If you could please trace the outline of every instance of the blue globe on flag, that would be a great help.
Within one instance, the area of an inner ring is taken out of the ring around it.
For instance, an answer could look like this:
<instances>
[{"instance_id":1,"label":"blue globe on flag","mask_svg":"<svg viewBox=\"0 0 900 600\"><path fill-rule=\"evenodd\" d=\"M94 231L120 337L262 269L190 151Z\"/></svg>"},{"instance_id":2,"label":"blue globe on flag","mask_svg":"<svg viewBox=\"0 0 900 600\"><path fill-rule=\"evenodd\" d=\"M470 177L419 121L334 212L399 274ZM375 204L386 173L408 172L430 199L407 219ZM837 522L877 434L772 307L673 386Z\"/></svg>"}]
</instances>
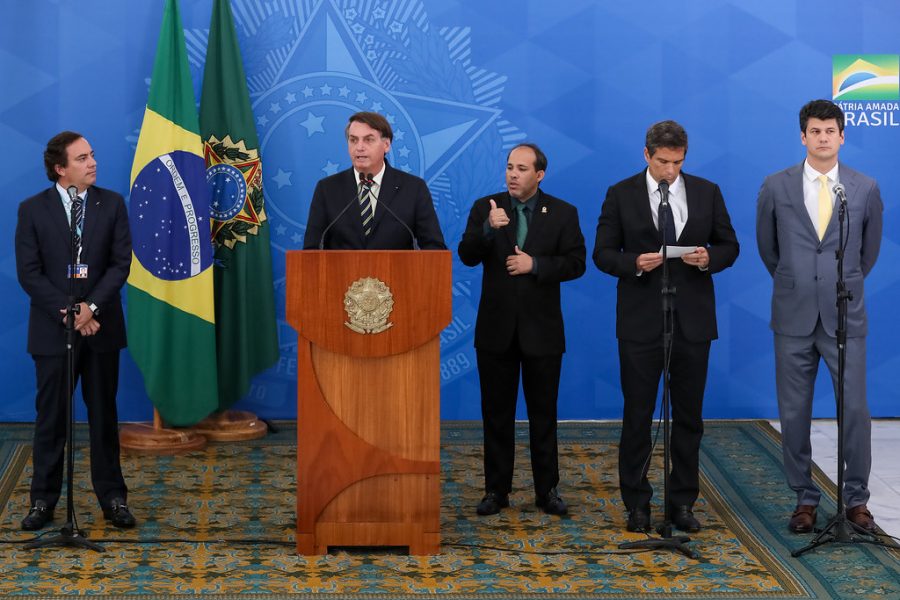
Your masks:
<instances>
[{"instance_id":1,"label":"blue globe on flag","mask_svg":"<svg viewBox=\"0 0 900 600\"><path fill-rule=\"evenodd\" d=\"M145 269L160 279L171 281L186 279L198 275L212 265L213 253L210 232L209 188L207 184L204 160L198 155L182 151L173 151L149 162L138 174L131 191L131 220L134 253Z\"/></svg>"}]
</instances>

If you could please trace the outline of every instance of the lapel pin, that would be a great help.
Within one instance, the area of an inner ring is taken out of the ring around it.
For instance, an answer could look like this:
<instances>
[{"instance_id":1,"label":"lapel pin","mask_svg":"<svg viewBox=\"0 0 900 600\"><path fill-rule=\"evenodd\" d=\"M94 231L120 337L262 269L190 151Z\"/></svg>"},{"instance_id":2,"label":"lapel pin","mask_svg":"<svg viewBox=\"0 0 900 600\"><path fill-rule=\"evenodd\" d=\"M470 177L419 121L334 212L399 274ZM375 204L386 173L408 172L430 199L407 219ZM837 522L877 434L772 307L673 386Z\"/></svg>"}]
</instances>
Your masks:
<instances>
[{"instance_id":1,"label":"lapel pin","mask_svg":"<svg viewBox=\"0 0 900 600\"><path fill-rule=\"evenodd\" d=\"M547 206L543 206L541 210L541 213L546 214L548 213L548 208Z\"/></svg>"}]
</instances>

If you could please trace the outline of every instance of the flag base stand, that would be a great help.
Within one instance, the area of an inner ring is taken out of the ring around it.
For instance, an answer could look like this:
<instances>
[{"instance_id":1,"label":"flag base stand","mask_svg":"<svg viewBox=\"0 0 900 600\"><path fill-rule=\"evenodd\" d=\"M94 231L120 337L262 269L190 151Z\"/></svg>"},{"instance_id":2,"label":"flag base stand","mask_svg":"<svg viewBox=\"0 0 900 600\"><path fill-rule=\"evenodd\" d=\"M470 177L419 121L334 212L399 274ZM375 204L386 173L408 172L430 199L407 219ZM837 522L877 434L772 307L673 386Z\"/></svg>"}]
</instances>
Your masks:
<instances>
[{"instance_id":1,"label":"flag base stand","mask_svg":"<svg viewBox=\"0 0 900 600\"><path fill-rule=\"evenodd\" d=\"M268 434L268 426L254 414L248 411L232 410L226 410L214 413L193 426L184 430L197 433L210 441L221 442L228 442L250 440L261 438Z\"/></svg>"},{"instance_id":2,"label":"flag base stand","mask_svg":"<svg viewBox=\"0 0 900 600\"><path fill-rule=\"evenodd\" d=\"M130 452L163 455L174 455L204 449L207 444L207 438L188 429L174 429L164 427L158 412L154 408L154 420L152 424L146 423L130 423L122 425L119 430L120 444L121 448Z\"/></svg>"}]
</instances>

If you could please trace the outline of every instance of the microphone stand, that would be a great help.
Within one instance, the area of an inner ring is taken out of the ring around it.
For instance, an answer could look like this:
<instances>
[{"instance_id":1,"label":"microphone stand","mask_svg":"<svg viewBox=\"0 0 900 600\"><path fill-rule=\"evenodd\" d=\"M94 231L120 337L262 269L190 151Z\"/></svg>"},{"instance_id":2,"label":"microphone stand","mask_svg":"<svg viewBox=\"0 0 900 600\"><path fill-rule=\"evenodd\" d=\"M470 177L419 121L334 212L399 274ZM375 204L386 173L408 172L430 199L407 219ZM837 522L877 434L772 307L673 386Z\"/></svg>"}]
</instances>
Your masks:
<instances>
[{"instance_id":1,"label":"microphone stand","mask_svg":"<svg viewBox=\"0 0 900 600\"><path fill-rule=\"evenodd\" d=\"M74 211L70 210L70 257L67 304L66 309L66 383L67 397L65 401L66 407L66 521L56 534L45 537L36 538L25 545L26 550L54 546L77 547L102 552L106 551L104 547L87 539L85 532L78 528L74 510L74 492L73 488L74 472L74 445L73 440L74 422L75 360L75 344L76 340L75 317L80 311L80 306L76 301L74 281L78 259L78 243L76 239L77 224L74 217Z\"/></svg>"},{"instance_id":2,"label":"microphone stand","mask_svg":"<svg viewBox=\"0 0 900 600\"><path fill-rule=\"evenodd\" d=\"M838 439L837 444L837 465L836 514L828 523L806 546L791 552L792 557L797 557L819 546L830 543L866 543L893 548L897 547L886 543L867 530L847 519L843 499L844 465L843 451L844 447L844 380L845 376L848 302L853 299L853 294L846 287L843 275L843 265L845 249L845 217L848 222L846 236L849 237L849 218L847 214L846 197L843 187L838 184L834 189L839 201L839 244L835 254L837 262L837 276L836 291L838 318L836 333L836 339L838 354L838 381L836 393Z\"/></svg>"},{"instance_id":3,"label":"microphone stand","mask_svg":"<svg viewBox=\"0 0 900 600\"><path fill-rule=\"evenodd\" d=\"M667 222L669 216L668 185L661 186L658 220L663 239L662 248L662 286L661 290L663 318L663 370L662 374L663 386L662 397L664 470L663 474L664 506L664 521L655 528L660 537L656 538L649 536L644 540L623 543L617 546L621 549L661 549L679 552L692 559L699 559L698 555L685 544L691 541L689 536L673 536L673 529L671 521L669 491L670 453L670 389L669 372L674 330L674 300L676 293L676 287L670 285L669 271L667 261L667 242L665 234Z\"/></svg>"}]
</instances>

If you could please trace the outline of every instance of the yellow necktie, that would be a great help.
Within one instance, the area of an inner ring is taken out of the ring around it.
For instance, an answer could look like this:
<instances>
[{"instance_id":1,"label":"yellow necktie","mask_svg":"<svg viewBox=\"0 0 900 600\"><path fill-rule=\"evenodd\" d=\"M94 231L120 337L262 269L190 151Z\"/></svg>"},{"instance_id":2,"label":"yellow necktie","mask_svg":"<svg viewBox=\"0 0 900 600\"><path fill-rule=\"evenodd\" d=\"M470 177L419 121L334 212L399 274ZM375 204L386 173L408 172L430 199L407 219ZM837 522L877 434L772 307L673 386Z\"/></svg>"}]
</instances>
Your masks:
<instances>
[{"instance_id":1,"label":"yellow necktie","mask_svg":"<svg viewBox=\"0 0 900 600\"><path fill-rule=\"evenodd\" d=\"M818 222L817 233L820 241L822 240L831 218L833 209L831 193L828 187L828 177L821 174L818 178L820 185L818 195Z\"/></svg>"}]
</instances>

